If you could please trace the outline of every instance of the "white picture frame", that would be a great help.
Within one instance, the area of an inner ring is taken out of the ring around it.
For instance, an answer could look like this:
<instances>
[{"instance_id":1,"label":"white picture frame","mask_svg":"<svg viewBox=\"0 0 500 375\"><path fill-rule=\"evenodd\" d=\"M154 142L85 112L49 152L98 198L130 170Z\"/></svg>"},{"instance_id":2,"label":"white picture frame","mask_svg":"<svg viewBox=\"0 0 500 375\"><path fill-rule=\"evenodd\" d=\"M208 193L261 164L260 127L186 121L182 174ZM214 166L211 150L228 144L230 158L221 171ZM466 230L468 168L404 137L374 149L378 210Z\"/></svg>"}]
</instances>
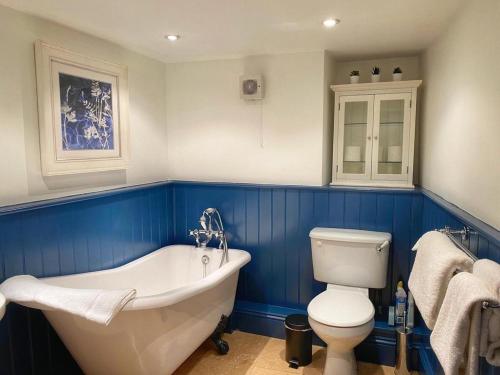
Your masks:
<instances>
[{"instance_id":1,"label":"white picture frame","mask_svg":"<svg viewBox=\"0 0 500 375\"><path fill-rule=\"evenodd\" d=\"M127 169L128 160L128 76L127 67L77 53L38 40L35 44L35 52L42 175L49 176Z\"/></svg>"}]
</instances>

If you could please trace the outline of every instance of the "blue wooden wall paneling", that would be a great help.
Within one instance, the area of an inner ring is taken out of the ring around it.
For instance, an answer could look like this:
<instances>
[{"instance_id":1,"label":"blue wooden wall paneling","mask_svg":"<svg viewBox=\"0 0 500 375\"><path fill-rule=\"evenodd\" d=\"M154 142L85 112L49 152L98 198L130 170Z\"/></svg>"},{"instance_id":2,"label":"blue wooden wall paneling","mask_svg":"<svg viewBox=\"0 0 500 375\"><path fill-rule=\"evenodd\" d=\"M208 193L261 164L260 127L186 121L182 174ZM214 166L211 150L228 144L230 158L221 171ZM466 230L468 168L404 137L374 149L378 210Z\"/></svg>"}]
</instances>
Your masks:
<instances>
[{"instance_id":1,"label":"blue wooden wall paneling","mask_svg":"<svg viewBox=\"0 0 500 375\"><path fill-rule=\"evenodd\" d=\"M221 211L231 246L248 250L252 255L252 261L242 270L236 298L244 304L254 306L278 306L282 309L305 309L310 300L324 289L325 285L313 279L309 232L314 226L324 226L386 231L393 234L387 287L380 291L371 291L370 296L377 308L377 319L385 320L388 305L392 304L395 285L400 278L406 283L414 258L410 248L423 232L448 225L458 229L465 221L457 213L418 191L397 191L221 184L174 183L138 189L66 204L57 204L0 215L0 280L19 273L30 273L41 277L98 270L118 266L167 244L195 242L188 235L188 229L197 228L200 214L205 207L216 207ZM75 373L78 368L40 312L10 304L8 313L0 325L0 363L4 364L0 374L47 373ZM499 242L479 224L468 245L480 256L500 261ZM265 314L260 317L263 332L276 326L267 324ZM492 373L491 368L482 363L482 374ZM378 346L377 341L371 341L370 346Z\"/></svg>"},{"instance_id":2,"label":"blue wooden wall paneling","mask_svg":"<svg viewBox=\"0 0 500 375\"><path fill-rule=\"evenodd\" d=\"M231 230L240 233L245 233L244 240L238 240L242 235L233 237L232 246L248 250L252 255L252 262L242 270L237 297L243 303L260 303L264 306L280 306L305 310L309 301L324 288L324 284L313 281L312 266L308 232L315 226L326 226L385 231L393 234L390 257L390 266L387 287L381 291L371 291L370 296L378 308L377 319L386 320L387 308L393 301L396 284L401 279L406 285L415 255L410 249L419 237L426 231L448 225L455 228L462 225L461 221L454 215L417 191L410 192L394 191L362 191L358 190L290 187L244 186L239 185L179 183L173 189L182 200L176 200L176 217L186 221L181 233L174 235L182 242L193 242L185 236L188 228L198 227L197 219L204 207L213 206L220 208L225 221L235 220ZM499 253L498 246L491 245L478 233L469 246L478 248L485 257L497 259ZM235 210L242 198L234 198L238 194L245 197L244 217L236 219ZM223 207L232 207L228 214ZM190 206L189 212L184 208Z\"/></svg>"},{"instance_id":3,"label":"blue wooden wall paneling","mask_svg":"<svg viewBox=\"0 0 500 375\"><path fill-rule=\"evenodd\" d=\"M311 299L324 289L325 285L314 280L312 273L312 262L308 232L315 226L326 226L387 231L395 235L391 251L391 271L395 266L399 271L390 274L388 285L383 291L371 293L375 303L384 308L379 312L385 314L387 306L392 302L395 285L399 279L407 281L411 262L409 251L413 241L421 234L421 226L416 223L421 211L421 194L410 192L384 192L344 191L317 188L271 187L212 185L183 183L174 185L175 205L175 240L181 243L194 243L193 239L188 237L187 230L198 227L198 219L203 209L210 206L219 208L223 216L229 235L231 246L243 248L252 254L252 261L241 273L237 299L267 304L301 308L305 308Z\"/></svg>"},{"instance_id":4,"label":"blue wooden wall paneling","mask_svg":"<svg viewBox=\"0 0 500 375\"><path fill-rule=\"evenodd\" d=\"M0 281L12 276L25 273L42 277L93 271L119 266L172 242L173 238L173 198L171 184L106 196L65 204L43 207L0 215ZM0 374L74 374L80 372L78 367L40 311L29 309L10 303L6 316L0 323Z\"/></svg>"},{"instance_id":5,"label":"blue wooden wall paneling","mask_svg":"<svg viewBox=\"0 0 500 375\"><path fill-rule=\"evenodd\" d=\"M496 231L489 228L485 229L487 225L481 222L477 226L469 222L466 217L465 213L461 213L459 208L451 210L443 207L443 201L435 201L425 194L422 198L422 216L421 220L423 232L448 226L453 229L460 229L466 225L470 227L473 232L469 240L463 243L480 258L484 258L491 259L500 263L500 247L499 249L500 237L497 230L493 238L489 233ZM487 363L484 358L480 358L480 375L492 375L500 373L500 369L492 366ZM433 363L435 372L438 373L442 371L437 360L434 357L430 363ZM428 355L433 356L432 350L428 350ZM424 325L420 317L418 317L420 324Z\"/></svg>"},{"instance_id":6,"label":"blue wooden wall paneling","mask_svg":"<svg viewBox=\"0 0 500 375\"><path fill-rule=\"evenodd\" d=\"M239 244L241 248L257 248L258 246L258 220L258 191L255 189L249 189L244 192L243 200L245 207L245 212L244 217L241 218L240 225L243 230L244 227L245 234L244 241L242 240ZM248 296L252 296L252 293L259 291L257 273L257 269L255 268L255 264L249 264L243 269L242 280L244 287L238 290L238 295ZM257 296L253 295L255 301L257 300Z\"/></svg>"},{"instance_id":7,"label":"blue wooden wall paneling","mask_svg":"<svg viewBox=\"0 0 500 375\"><path fill-rule=\"evenodd\" d=\"M313 292L313 282L312 275L313 275L311 254L304 250L308 248L309 240L308 234L313 226L314 205L313 207L314 198L314 194L312 190L301 190L299 193L299 220L297 233L292 234L292 238L299 244L299 253L298 255L299 271L298 275L299 279L299 288L298 292L299 306L303 308L305 307L310 299L314 297Z\"/></svg>"},{"instance_id":8,"label":"blue wooden wall paneling","mask_svg":"<svg viewBox=\"0 0 500 375\"><path fill-rule=\"evenodd\" d=\"M295 308L300 306L299 292L300 288L300 264L299 260L300 248L300 244L294 236L298 233L299 229L300 207L300 192L295 189L287 189L285 195L286 214L285 237L285 264L286 274L285 285L286 291L285 298L289 305L290 306Z\"/></svg>"},{"instance_id":9,"label":"blue wooden wall paneling","mask_svg":"<svg viewBox=\"0 0 500 375\"><path fill-rule=\"evenodd\" d=\"M442 207L427 196L424 197L422 220L423 230L424 232L430 230L441 228L448 226L454 229L460 229L466 225L472 229L473 233L470 237L470 240L465 242L464 245L468 246L479 258L485 258L495 260L496 262L500 262L500 250L499 248L500 240L485 234L482 229L470 224L456 216Z\"/></svg>"}]
</instances>

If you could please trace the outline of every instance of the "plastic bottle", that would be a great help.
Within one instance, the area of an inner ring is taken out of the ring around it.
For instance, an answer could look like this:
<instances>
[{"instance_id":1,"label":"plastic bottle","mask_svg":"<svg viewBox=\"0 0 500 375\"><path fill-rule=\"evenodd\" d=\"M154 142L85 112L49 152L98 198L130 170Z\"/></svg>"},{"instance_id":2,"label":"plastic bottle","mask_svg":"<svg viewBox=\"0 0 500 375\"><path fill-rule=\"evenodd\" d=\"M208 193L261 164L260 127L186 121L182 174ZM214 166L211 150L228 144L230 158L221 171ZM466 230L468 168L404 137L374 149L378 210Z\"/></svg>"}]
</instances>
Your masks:
<instances>
[{"instance_id":1,"label":"plastic bottle","mask_svg":"<svg viewBox=\"0 0 500 375\"><path fill-rule=\"evenodd\" d=\"M388 315L388 325L390 326L394 326L395 324L395 307L393 306L389 306Z\"/></svg>"},{"instance_id":2,"label":"plastic bottle","mask_svg":"<svg viewBox=\"0 0 500 375\"><path fill-rule=\"evenodd\" d=\"M413 296L409 290L408 295L408 301L407 320L407 327L409 328L413 328L414 326L414 300Z\"/></svg>"},{"instance_id":3,"label":"plastic bottle","mask_svg":"<svg viewBox=\"0 0 500 375\"><path fill-rule=\"evenodd\" d=\"M399 324L403 324L404 322L404 318L406 307L406 305L407 295L403 287L403 282L399 281L397 285L397 290L395 295L396 297L396 323Z\"/></svg>"}]
</instances>

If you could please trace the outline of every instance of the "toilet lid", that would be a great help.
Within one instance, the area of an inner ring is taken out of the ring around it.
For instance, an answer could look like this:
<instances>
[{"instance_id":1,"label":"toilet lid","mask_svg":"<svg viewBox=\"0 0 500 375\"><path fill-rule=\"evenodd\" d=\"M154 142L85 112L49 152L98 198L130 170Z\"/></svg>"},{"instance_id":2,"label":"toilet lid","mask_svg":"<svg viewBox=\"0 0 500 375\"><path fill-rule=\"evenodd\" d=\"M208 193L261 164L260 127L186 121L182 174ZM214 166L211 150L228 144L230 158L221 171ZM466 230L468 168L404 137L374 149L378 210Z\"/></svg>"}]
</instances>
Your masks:
<instances>
[{"instance_id":1,"label":"toilet lid","mask_svg":"<svg viewBox=\"0 0 500 375\"><path fill-rule=\"evenodd\" d=\"M367 296L357 292L332 290L327 290L320 294L313 299L308 306L308 313L311 318L318 322L329 326L342 327L353 327L362 325L370 321L374 316L375 311L373 305Z\"/></svg>"}]
</instances>

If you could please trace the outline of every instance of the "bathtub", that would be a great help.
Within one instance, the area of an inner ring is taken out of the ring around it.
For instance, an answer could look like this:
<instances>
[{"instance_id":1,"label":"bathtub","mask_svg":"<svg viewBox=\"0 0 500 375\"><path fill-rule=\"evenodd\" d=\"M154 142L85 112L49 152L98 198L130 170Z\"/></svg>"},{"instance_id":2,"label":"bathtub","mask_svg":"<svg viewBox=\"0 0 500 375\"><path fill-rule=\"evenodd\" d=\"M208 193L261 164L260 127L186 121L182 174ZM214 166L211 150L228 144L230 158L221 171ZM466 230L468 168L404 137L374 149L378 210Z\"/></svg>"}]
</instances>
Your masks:
<instances>
[{"instance_id":1,"label":"bathtub","mask_svg":"<svg viewBox=\"0 0 500 375\"><path fill-rule=\"evenodd\" d=\"M43 279L47 284L75 288L105 288L114 289L133 288L137 290L137 294L112 321L107 327L65 312L49 310L43 312L81 368L87 374L121 374L170 374L197 349L200 344L211 335L223 314L227 316L232 312L235 298L239 269L250 261L250 256L246 251L229 249L229 261L219 269L222 250L197 248L185 245L171 245L158 250L123 266L109 270ZM211 259L205 267L200 260L205 254Z\"/></svg>"}]
</instances>

